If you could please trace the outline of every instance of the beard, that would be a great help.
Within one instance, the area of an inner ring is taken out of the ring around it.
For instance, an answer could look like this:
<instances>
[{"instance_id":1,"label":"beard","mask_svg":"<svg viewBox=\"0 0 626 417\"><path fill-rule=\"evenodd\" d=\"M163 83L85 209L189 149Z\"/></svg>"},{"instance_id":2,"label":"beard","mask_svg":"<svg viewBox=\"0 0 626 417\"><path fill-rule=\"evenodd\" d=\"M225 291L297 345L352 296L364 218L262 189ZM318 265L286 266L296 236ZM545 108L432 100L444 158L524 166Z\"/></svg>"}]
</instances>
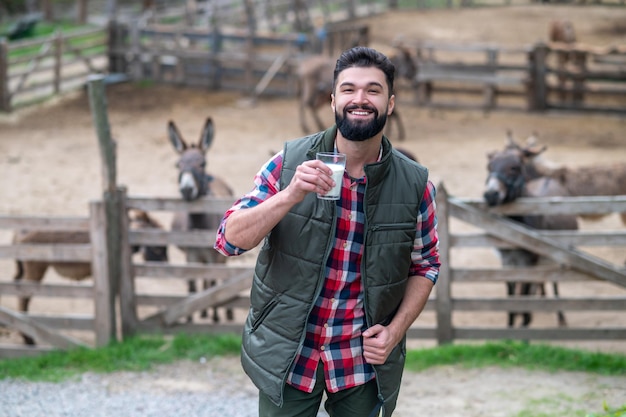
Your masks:
<instances>
[{"instance_id":1,"label":"beard","mask_svg":"<svg viewBox=\"0 0 626 417\"><path fill-rule=\"evenodd\" d=\"M376 135L381 132L385 125L387 120L387 114L386 112L379 116L378 110L375 108L367 106L349 106L344 109L342 114L335 110L335 121L338 129L344 138L353 141L364 141ZM371 111L374 113L374 119L370 121L350 121L347 116L348 111L356 110L359 109Z\"/></svg>"}]
</instances>

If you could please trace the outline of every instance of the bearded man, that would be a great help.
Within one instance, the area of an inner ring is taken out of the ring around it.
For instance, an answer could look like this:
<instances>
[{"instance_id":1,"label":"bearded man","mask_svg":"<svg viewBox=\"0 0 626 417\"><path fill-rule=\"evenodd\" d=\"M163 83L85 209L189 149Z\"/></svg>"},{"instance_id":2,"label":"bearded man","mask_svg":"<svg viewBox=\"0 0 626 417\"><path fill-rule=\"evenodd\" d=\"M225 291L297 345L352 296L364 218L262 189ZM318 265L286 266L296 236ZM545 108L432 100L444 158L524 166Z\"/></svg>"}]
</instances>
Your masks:
<instances>
[{"instance_id":1,"label":"bearded man","mask_svg":"<svg viewBox=\"0 0 626 417\"><path fill-rule=\"evenodd\" d=\"M225 214L217 234L215 249L227 256L237 256L263 243L255 267L249 312L243 332L241 359L244 370L259 389L259 416L316 417L325 392L325 409L331 417L391 416L396 405L404 366L406 332L422 311L439 273L439 262L435 192L426 168L394 149L383 133L387 118L393 112L395 101L393 90L395 68L386 56L371 48L356 47L343 52L336 63L331 103L336 123L329 129L285 143L284 149L267 161L255 176L252 190L239 199ZM318 152L338 152L347 155L339 200L321 199L335 184L329 167L315 158Z\"/></svg>"}]
</instances>

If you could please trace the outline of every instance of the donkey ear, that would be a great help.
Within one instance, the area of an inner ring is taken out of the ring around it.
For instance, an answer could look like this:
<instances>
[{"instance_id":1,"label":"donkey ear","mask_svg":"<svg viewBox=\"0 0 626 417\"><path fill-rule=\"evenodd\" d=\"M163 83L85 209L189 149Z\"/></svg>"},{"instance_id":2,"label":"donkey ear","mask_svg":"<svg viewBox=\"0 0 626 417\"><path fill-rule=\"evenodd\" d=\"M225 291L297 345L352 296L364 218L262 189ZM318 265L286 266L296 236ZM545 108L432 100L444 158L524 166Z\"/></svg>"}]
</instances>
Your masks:
<instances>
[{"instance_id":1,"label":"donkey ear","mask_svg":"<svg viewBox=\"0 0 626 417\"><path fill-rule=\"evenodd\" d=\"M212 143L214 136L214 125L212 120L209 116L206 120L200 139L199 144L199 148L204 151L208 150Z\"/></svg>"},{"instance_id":2,"label":"donkey ear","mask_svg":"<svg viewBox=\"0 0 626 417\"><path fill-rule=\"evenodd\" d=\"M169 139L174 148L178 153L182 153L187 149L187 145L181 135L176 125L173 121L169 121L168 126L168 133Z\"/></svg>"}]
</instances>

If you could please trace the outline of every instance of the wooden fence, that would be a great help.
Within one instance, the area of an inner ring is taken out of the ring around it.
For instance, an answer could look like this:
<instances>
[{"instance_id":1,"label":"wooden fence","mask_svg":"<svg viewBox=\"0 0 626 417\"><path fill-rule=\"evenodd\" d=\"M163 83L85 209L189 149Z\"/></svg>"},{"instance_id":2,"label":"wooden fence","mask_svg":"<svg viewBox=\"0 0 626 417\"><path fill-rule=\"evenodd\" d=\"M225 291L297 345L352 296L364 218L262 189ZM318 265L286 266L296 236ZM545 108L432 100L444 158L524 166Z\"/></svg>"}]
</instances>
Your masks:
<instances>
[{"instance_id":1,"label":"wooden fence","mask_svg":"<svg viewBox=\"0 0 626 417\"><path fill-rule=\"evenodd\" d=\"M440 344L463 339L579 340L603 340L626 341L626 327L577 327L570 325L565 328L522 328L467 326L455 325L453 319L463 312L527 311L534 313L559 311L590 314L595 311L614 311L623 314L626 309L626 270L623 257L614 263L599 258L579 248L608 247L626 247L626 229L596 232L582 231L542 231L522 226L502 216L539 213L544 214L605 214L626 212L626 196L597 197L523 198L507 205L488 209L483 201L456 198L447 194L442 184L437 193L441 261L443 266L436 288L436 301L431 305L436 311L437 323L434 335ZM584 296L551 298L462 296L455 296L453 290L460 285L491 283L501 283L503 289L506 282L564 283L583 282L604 282L610 289L610 296L598 297ZM522 248L552 260L551 264L525 268L452 267L455 256L460 256L464 250L480 248ZM467 233L455 231L451 219L471 225L480 231Z\"/></svg>"},{"instance_id":2,"label":"wooden fence","mask_svg":"<svg viewBox=\"0 0 626 417\"><path fill-rule=\"evenodd\" d=\"M77 314L69 310L62 314L28 314L8 308L6 304L0 305L0 324L19 332L29 335L39 343L35 348L11 344L0 345L0 357L20 356L38 353L52 349L67 349L89 345L84 341L86 332L95 347L105 345L115 336L114 304L106 261L106 216L102 202L93 202L90 207L90 218L0 216L0 228L13 234L37 231L85 232L89 233L91 243L42 243L32 244L16 243L0 245L0 258L5 259L37 262L48 266L51 270L54 263L69 263L90 264L92 272L91 279L74 285L69 282L62 284L49 284L45 282L34 282L24 279L12 282L8 276L10 269L5 269L0 280L0 293L4 297L8 296L23 297L45 297L86 300L91 313ZM82 339L66 334L78 332L84 335ZM17 274L17 264L14 268Z\"/></svg>"},{"instance_id":3,"label":"wooden fence","mask_svg":"<svg viewBox=\"0 0 626 417\"><path fill-rule=\"evenodd\" d=\"M55 35L38 41L6 42L0 38L0 111L10 111L15 106L83 87L89 73L108 73L111 80L144 80L188 86L239 91L254 98L263 95L296 95L296 67L304 57L322 50L334 56L341 50L355 43L368 44L368 26L364 23L354 23L355 18L370 16L391 8L429 7L419 1L412 5L375 1L357 4L352 1L323 2L319 8L302 7L308 21L320 14L325 24L316 31L309 23L299 32L295 30L293 13L285 13L280 2L253 10L244 10L243 5L230 2L203 5L207 16L196 13L190 17L184 8L166 9L126 23L111 21L109 28ZM578 44L572 46L555 43L507 47L491 44L445 44L404 39L414 52L418 67L414 104L430 107L459 107L492 110L496 109L526 111L567 110L624 114L626 110L626 45L596 47ZM220 24L195 25L200 17L210 20L219 17ZM558 65L560 55L570 57L566 66ZM345 4L341 14L331 13L337 4Z\"/></svg>"},{"instance_id":4,"label":"wooden fence","mask_svg":"<svg viewBox=\"0 0 626 417\"><path fill-rule=\"evenodd\" d=\"M106 73L108 69L107 48L107 32L101 29L92 29L65 33L60 32L41 39L10 42L0 36L0 111L9 112L16 106L44 100L62 93L73 91L85 85L87 76L94 73Z\"/></svg>"},{"instance_id":5,"label":"wooden fence","mask_svg":"<svg viewBox=\"0 0 626 417\"><path fill-rule=\"evenodd\" d=\"M353 44L365 44L369 42L368 25L344 23L326 27L323 37L295 33L283 34L253 34L245 30L228 28L192 29L153 25L142 27L137 21L130 26L123 24L112 24L110 37L111 45L109 52L112 71L127 74L134 80L151 80L156 82L219 89L233 90L256 96L261 94L294 96L296 91L296 77L295 70L300 60L305 56L322 52L333 55Z\"/></svg>"},{"instance_id":6,"label":"wooden fence","mask_svg":"<svg viewBox=\"0 0 626 417\"><path fill-rule=\"evenodd\" d=\"M405 39L404 44L413 50L418 69L416 77L415 104L431 107L452 107L530 111L571 110L616 113L626 113L626 45L599 48L582 45L542 44L514 47L480 44L445 44ZM243 30L181 30L162 26L116 25L111 36L111 61L117 64L111 67L134 78L219 89L229 89L256 96L262 94L291 96L296 93L296 66L303 57L324 50L333 55L354 43L368 44L368 28L365 24L337 23L327 27L323 42L313 36L295 35L252 35ZM571 58L565 66L560 66L558 57L565 55Z\"/></svg>"},{"instance_id":7,"label":"wooden fence","mask_svg":"<svg viewBox=\"0 0 626 417\"><path fill-rule=\"evenodd\" d=\"M565 328L549 327L508 328L505 319L507 311L528 311L536 314L559 311L588 314L599 311L623 314L626 307L626 271L623 266L597 258L578 248L596 247L626 247L626 230L594 232L583 231L551 232L524 228L501 216L519 213L609 213L626 211L626 196L573 198L521 199L512 205L486 210L482 201L457 198L447 195L444 185L438 187L438 209L442 267L440 277L424 314L435 315L433 320L421 319L409 330L408 337L447 343L463 340L491 340L495 339L613 341L626 341L626 326L583 327L572 322ZM143 262L131 255L131 245L155 245L213 247L215 231L177 232L153 229L131 230L125 224L116 245L121 245L121 254L118 260L120 274L108 277L108 257L106 203L96 202L92 204L90 219L63 219L0 217L0 227L10 229L36 229L91 230L91 245L0 245L0 257L51 261L55 260L91 262L94 269L94 283L87 285L14 283L2 281L0 287L3 296L33 295L37 297L92 297L94 305L94 316L24 314L8 309L4 302L0 309L0 323L14 330L34 335L42 344L37 348L7 345L0 346L0 357L34 354L51 348L66 349L81 345L100 346L116 337L142 333L240 332L248 309L253 260L216 265ZM458 267L454 259L467 249L523 247L553 260L555 264L517 269L494 267ZM553 282L565 284L580 282L604 282L609 289L607 296L562 296L558 298L524 297L507 297L504 290L505 282ZM123 197L119 206L122 211L136 208L152 212L186 211L223 213L233 201L222 199L208 199L191 203L169 198ZM455 324L460 316L501 313L501 325L489 326ZM235 320L217 323L200 318L199 311L213 307L234 309ZM217 280L218 285L194 294L186 294L186 282L189 278ZM479 286L488 283L502 285L501 295L484 296ZM92 342L85 342L67 335L68 331L90 332ZM120 323L112 313L115 288L119 288ZM478 232L455 231L457 221L470 223ZM458 286L475 286L479 288L456 296Z\"/></svg>"},{"instance_id":8,"label":"wooden fence","mask_svg":"<svg viewBox=\"0 0 626 417\"><path fill-rule=\"evenodd\" d=\"M487 44L445 44L426 41L412 43L406 40L415 52L418 64L416 104L430 107L470 108L541 111L554 109L618 113L626 113L626 45L599 48L582 45L547 44L541 43L531 46L509 47ZM558 64L560 56L568 56L567 64L562 66Z\"/></svg>"}]
</instances>

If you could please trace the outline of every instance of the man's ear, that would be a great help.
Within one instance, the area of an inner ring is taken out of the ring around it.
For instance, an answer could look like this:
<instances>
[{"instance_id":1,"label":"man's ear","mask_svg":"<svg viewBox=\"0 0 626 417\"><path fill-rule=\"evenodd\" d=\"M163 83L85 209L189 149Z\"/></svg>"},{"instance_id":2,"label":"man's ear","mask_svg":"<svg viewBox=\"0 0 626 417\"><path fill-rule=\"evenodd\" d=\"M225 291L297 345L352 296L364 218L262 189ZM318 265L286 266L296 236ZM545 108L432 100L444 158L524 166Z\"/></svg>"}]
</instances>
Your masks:
<instances>
[{"instance_id":1,"label":"man's ear","mask_svg":"<svg viewBox=\"0 0 626 417\"><path fill-rule=\"evenodd\" d=\"M391 95L390 99L389 97L388 111L387 116L389 116L392 114L395 107L395 95Z\"/></svg>"}]
</instances>

